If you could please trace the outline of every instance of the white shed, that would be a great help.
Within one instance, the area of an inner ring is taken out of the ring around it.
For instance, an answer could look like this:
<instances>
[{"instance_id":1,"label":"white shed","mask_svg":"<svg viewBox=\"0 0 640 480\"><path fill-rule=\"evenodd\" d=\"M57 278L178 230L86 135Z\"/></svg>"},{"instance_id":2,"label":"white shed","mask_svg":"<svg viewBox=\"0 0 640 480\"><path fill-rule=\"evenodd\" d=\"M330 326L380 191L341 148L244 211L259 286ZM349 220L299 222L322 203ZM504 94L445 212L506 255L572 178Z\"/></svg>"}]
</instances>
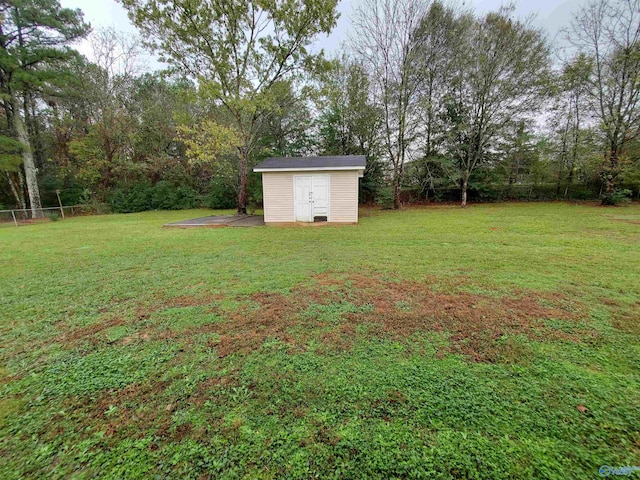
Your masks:
<instances>
[{"instance_id":1,"label":"white shed","mask_svg":"<svg viewBox=\"0 0 640 480\"><path fill-rule=\"evenodd\" d=\"M366 164L366 156L320 156L318 157L306 157L268 158L254 168L254 172L262 173L263 188L264 219L266 224L301 222L358 223L358 198L359 180L363 175Z\"/></svg>"}]
</instances>

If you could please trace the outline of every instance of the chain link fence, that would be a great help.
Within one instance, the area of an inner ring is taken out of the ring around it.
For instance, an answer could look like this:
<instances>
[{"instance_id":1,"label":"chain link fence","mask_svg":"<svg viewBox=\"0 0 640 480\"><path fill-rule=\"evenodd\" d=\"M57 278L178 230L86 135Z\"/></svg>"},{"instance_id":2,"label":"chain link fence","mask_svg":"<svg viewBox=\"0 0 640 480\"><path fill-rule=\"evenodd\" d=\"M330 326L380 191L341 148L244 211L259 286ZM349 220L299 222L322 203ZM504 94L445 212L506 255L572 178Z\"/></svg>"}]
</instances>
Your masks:
<instances>
[{"instance_id":1,"label":"chain link fence","mask_svg":"<svg viewBox=\"0 0 640 480\"><path fill-rule=\"evenodd\" d=\"M73 206L51 207L35 209L35 213L32 209L20 209L0 210L0 225L12 224L16 226L46 221L55 221L72 217L84 215L90 215L106 213L108 212L106 205L75 205Z\"/></svg>"}]
</instances>

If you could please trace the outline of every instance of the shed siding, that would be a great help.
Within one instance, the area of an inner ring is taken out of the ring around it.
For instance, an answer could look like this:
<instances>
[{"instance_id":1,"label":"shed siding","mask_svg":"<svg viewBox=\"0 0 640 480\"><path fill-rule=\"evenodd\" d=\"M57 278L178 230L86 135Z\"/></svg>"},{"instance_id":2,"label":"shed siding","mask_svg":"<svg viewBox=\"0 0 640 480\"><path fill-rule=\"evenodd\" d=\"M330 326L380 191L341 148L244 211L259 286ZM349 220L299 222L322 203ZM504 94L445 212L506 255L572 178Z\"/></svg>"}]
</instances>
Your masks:
<instances>
[{"instance_id":1,"label":"shed siding","mask_svg":"<svg viewBox=\"0 0 640 480\"><path fill-rule=\"evenodd\" d=\"M330 222L337 222L354 223L358 221L358 171L332 171L330 177Z\"/></svg>"},{"instance_id":2,"label":"shed siding","mask_svg":"<svg viewBox=\"0 0 640 480\"><path fill-rule=\"evenodd\" d=\"M263 173L263 190L264 218L266 223L283 222L294 222L294 218L293 173L289 172L275 172L271 173Z\"/></svg>"},{"instance_id":3,"label":"shed siding","mask_svg":"<svg viewBox=\"0 0 640 480\"><path fill-rule=\"evenodd\" d=\"M263 172L263 189L264 217L266 223L282 223L295 221L294 204L294 175L330 175L329 212L329 222L344 223L356 223L358 219L358 171L306 171L302 172Z\"/></svg>"}]
</instances>

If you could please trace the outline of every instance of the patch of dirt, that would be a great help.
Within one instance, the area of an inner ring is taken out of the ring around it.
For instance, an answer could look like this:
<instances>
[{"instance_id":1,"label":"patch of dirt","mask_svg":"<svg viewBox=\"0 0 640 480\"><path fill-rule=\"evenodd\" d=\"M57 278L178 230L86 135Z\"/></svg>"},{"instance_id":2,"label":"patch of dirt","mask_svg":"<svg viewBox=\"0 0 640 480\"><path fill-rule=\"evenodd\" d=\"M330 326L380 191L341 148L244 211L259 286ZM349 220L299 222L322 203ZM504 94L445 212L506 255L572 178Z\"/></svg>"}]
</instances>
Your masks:
<instances>
[{"instance_id":1,"label":"patch of dirt","mask_svg":"<svg viewBox=\"0 0 640 480\"><path fill-rule=\"evenodd\" d=\"M67 345L88 337L93 341L97 342L95 335L107 329L125 324L125 321L121 317L117 317L106 320L100 321L87 326L75 329L69 331L56 338L51 339L53 343L61 343Z\"/></svg>"},{"instance_id":2,"label":"patch of dirt","mask_svg":"<svg viewBox=\"0 0 640 480\"><path fill-rule=\"evenodd\" d=\"M227 317L226 321L215 324L208 325L208 331L220 334L219 340L214 343L218 356L222 358L240 351L246 353L259 348L267 338L275 338L286 343L294 344L294 336L288 331L296 323L295 317L298 312L310 303L308 299L298 297L294 294L287 296L277 293L265 293L254 294L251 299L253 303L257 303L258 307L245 306Z\"/></svg>"},{"instance_id":3,"label":"patch of dirt","mask_svg":"<svg viewBox=\"0 0 640 480\"><path fill-rule=\"evenodd\" d=\"M86 397L69 397L65 400L68 406L67 410L82 419L93 418L107 437L120 436L128 438L136 437L138 431L140 435L144 435L152 426L162 432L168 432L171 426L171 410L167 410L162 398L162 392L169 384L161 381L149 383L139 384L131 384L119 390L108 390L96 398Z\"/></svg>"},{"instance_id":4,"label":"patch of dirt","mask_svg":"<svg viewBox=\"0 0 640 480\"><path fill-rule=\"evenodd\" d=\"M354 275L323 273L313 277L312 282L296 285L289 294L262 292L234 299L241 306L233 312L221 311L218 306L220 296L195 297L187 295L165 300L147 309L139 308L131 323L146 320L153 312L161 309L208 305L223 320L182 331L173 331L147 324L144 329L119 341L126 344L138 340L157 340L178 339L188 345L192 336L199 334L215 334L210 343L220 358L235 354L247 354L259 348L269 339L278 340L293 350L302 349L312 340L320 341L327 349L348 351L354 339L360 335L379 336L401 341L421 332L440 332L450 343L444 352L461 353L475 361L484 362L503 361L526 354L513 337L521 335L534 340L552 339L577 342L597 336L597 332L572 328L584 315L585 307L563 294L521 290L507 295L490 292L486 294L469 293L462 288L469 281L465 276L447 277L427 277L422 281L399 281L374 275ZM60 338L64 343L90 337L107 328L125 323L122 319L116 318L70 332ZM312 306L339 307L345 305L354 306L355 313L344 313L338 308L331 322L308 308ZM366 333L358 333L358 325L366 325ZM545 325L551 318L555 327ZM631 324L631 318L619 320Z\"/></svg>"},{"instance_id":5,"label":"patch of dirt","mask_svg":"<svg viewBox=\"0 0 640 480\"><path fill-rule=\"evenodd\" d=\"M640 301L632 304L626 304L610 299L604 299L603 302L610 307L612 325L617 329L629 334L640 334Z\"/></svg>"},{"instance_id":6,"label":"patch of dirt","mask_svg":"<svg viewBox=\"0 0 640 480\"><path fill-rule=\"evenodd\" d=\"M373 275L338 276L326 273L314 277L314 283L296 286L289 295L276 293L259 293L252 296L250 302L218 323L207 325L199 330L218 333L220 338L212 343L220 357L238 353L248 353L258 348L268 339L277 339L294 349L302 348L312 337L337 350L348 350L356 334L358 325L367 325L368 334L384 336L400 341L420 332L440 332L448 336L451 352L464 354L476 361L493 362L505 356L516 358L520 351L518 346L508 339L520 334L535 340L552 339L577 342L598 334L594 331L552 328L545 325L545 320L552 319L573 326L584 314L584 306L560 293L546 293L531 291L517 291L508 296L491 296L458 291L447 287L446 281L400 282L385 280ZM363 307L362 312L342 314L339 323L331 325L312 315L301 315L309 306L339 304L344 302Z\"/></svg>"},{"instance_id":7,"label":"patch of dirt","mask_svg":"<svg viewBox=\"0 0 640 480\"><path fill-rule=\"evenodd\" d=\"M516 335L525 335L532 339L552 338L579 342L585 333L575 334L545 327L544 320L551 319L573 323L579 318L582 307L561 294L544 293L531 291L514 292L513 296L487 296L463 292L449 293L433 290L428 282L382 282L370 276L351 276L350 280L351 286L338 291L348 298L354 298L357 303L373 305L374 313L350 313L345 316L351 323L375 322L381 325L385 333L398 340L422 331L434 331L448 333L451 351L464 354L476 361L492 361L499 357L504 345L500 340ZM321 283L331 284L325 277ZM407 307L398 309L399 303ZM334 287L342 288L336 283Z\"/></svg>"},{"instance_id":8,"label":"patch of dirt","mask_svg":"<svg viewBox=\"0 0 640 480\"><path fill-rule=\"evenodd\" d=\"M99 310L106 317L88 326L70 330L60 335L46 340L42 345L47 345L58 342L68 348L76 347L81 340L96 345L106 340L98 335L98 334L110 328L129 324L134 326L149 319L152 314L164 309L175 308L184 308L196 306L212 306L212 310L215 310L215 304L224 298L222 295L194 296L187 295L159 300L150 307L146 306L140 306L136 308L132 319L126 320L126 315L117 315L104 308ZM144 331L140 331L122 339L121 342L126 345L138 339L147 340L158 337L160 335ZM63 329L68 328L62 322L58 328Z\"/></svg>"}]
</instances>

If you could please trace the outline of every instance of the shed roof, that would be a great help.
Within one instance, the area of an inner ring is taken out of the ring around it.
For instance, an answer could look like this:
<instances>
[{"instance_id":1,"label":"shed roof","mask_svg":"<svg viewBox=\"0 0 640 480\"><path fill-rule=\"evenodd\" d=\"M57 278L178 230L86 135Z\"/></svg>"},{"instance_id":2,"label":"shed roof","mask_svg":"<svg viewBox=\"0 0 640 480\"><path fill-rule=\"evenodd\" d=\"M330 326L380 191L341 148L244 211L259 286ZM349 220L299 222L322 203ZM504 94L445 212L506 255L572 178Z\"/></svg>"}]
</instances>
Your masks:
<instances>
[{"instance_id":1,"label":"shed roof","mask_svg":"<svg viewBox=\"0 0 640 480\"><path fill-rule=\"evenodd\" d=\"M350 155L348 156L323 156L301 157L276 157L268 158L254 167L254 172L283 171L314 170L364 170L366 166L366 157L363 155Z\"/></svg>"}]
</instances>

